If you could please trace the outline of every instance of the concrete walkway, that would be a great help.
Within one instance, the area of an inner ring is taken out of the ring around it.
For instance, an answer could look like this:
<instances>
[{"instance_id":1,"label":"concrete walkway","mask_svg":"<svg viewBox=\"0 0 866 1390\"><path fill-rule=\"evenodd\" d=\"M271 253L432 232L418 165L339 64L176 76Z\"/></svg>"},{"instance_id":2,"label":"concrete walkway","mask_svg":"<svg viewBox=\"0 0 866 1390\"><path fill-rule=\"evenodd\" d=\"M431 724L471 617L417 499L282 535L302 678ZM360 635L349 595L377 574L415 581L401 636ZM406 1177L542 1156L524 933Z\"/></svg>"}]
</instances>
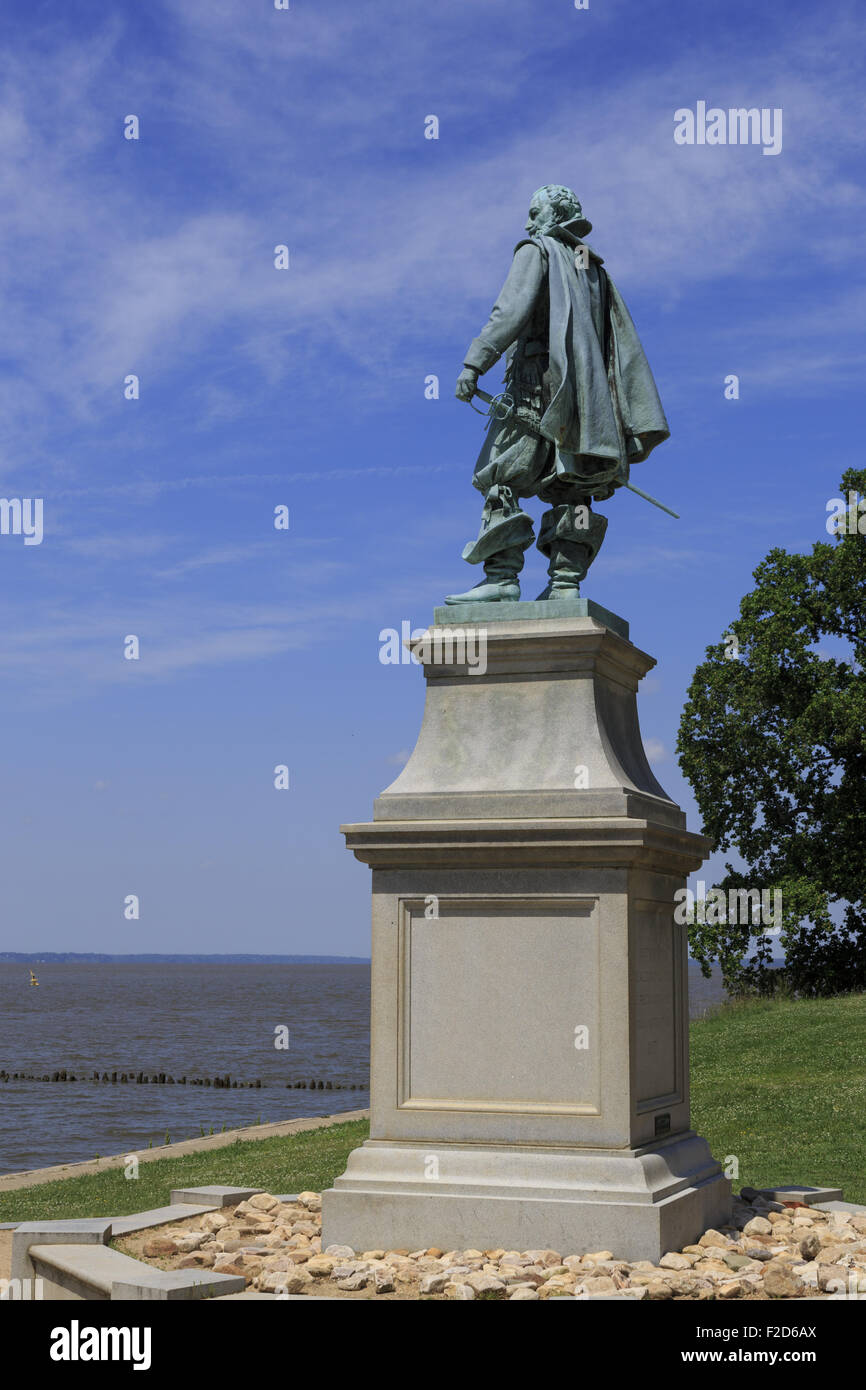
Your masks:
<instances>
[{"instance_id":1,"label":"concrete walkway","mask_svg":"<svg viewBox=\"0 0 866 1390\"><path fill-rule=\"evenodd\" d=\"M242 1141L252 1141L284 1136L329 1126L369 1118L370 1110L353 1110L326 1116L305 1118L245 1127L149 1149L129 1149L123 1154L102 1157L98 1159L40 1168L0 1176L0 1193L70 1178L92 1174L125 1166L131 1152L135 1154L140 1164L200 1152L209 1152Z\"/></svg>"}]
</instances>

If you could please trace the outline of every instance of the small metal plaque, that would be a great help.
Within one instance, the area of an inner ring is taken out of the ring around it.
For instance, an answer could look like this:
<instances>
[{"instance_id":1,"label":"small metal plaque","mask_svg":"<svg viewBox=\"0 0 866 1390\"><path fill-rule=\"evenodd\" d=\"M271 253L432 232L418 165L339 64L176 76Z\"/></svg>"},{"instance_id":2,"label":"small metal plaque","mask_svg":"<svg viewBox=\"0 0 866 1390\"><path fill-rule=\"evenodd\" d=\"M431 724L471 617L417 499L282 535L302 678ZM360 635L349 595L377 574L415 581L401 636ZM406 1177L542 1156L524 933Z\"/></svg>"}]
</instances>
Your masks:
<instances>
[{"instance_id":1,"label":"small metal plaque","mask_svg":"<svg viewBox=\"0 0 866 1390\"><path fill-rule=\"evenodd\" d=\"M669 1112L655 1116L655 1136L657 1137L669 1133L671 1129L671 1117Z\"/></svg>"}]
</instances>

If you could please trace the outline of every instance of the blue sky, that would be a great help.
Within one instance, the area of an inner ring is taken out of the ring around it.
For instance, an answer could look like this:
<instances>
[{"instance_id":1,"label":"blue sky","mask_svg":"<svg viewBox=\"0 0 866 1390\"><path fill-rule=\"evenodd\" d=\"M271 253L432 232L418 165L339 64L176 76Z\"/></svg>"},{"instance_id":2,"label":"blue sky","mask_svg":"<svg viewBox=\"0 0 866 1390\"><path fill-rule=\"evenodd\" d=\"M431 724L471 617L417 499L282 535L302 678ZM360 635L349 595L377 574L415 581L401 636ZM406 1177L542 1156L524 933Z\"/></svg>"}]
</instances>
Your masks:
<instances>
[{"instance_id":1,"label":"blue sky","mask_svg":"<svg viewBox=\"0 0 866 1390\"><path fill-rule=\"evenodd\" d=\"M534 189L550 180L574 186L595 228L591 238L630 306L654 371L673 434L632 479L683 514L679 523L623 493L603 507L612 524L583 593L630 620L633 640L659 660L641 695L641 722L661 784L699 820L672 753L687 682L704 651L734 617L754 567L773 545L802 550L819 538L843 468L862 461L864 143L862 18L855 4L594 0L581 12L568 0L377 0L377 4L207 0L115 5L33 2L7 17L0 67L0 464L4 497L44 497L44 543L0 535L0 700L3 723L4 950L367 952L370 873L344 850L338 824L365 818L415 741L424 699L421 671L378 662L380 629L425 625L442 596L478 577L458 557L478 525L479 499L469 483L482 423L453 398L453 380L502 283ZM783 109L783 151L674 144L674 111L698 103ZM541 589L543 559L530 550L525 595ZM290 766L291 790L273 790L273 767ZM124 921L123 898L140 895L141 920ZM123 660L123 638L139 636L141 660ZM140 376L140 400L123 399L126 374ZM273 530L276 505L290 507L290 531ZM126 115L140 117L140 140L122 138ZM290 247L290 270L274 269L275 245ZM740 376L740 400L723 398L728 373ZM440 376L440 400L425 400L424 378ZM440 120L438 141L423 138L429 114Z\"/></svg>"}]
</instances>

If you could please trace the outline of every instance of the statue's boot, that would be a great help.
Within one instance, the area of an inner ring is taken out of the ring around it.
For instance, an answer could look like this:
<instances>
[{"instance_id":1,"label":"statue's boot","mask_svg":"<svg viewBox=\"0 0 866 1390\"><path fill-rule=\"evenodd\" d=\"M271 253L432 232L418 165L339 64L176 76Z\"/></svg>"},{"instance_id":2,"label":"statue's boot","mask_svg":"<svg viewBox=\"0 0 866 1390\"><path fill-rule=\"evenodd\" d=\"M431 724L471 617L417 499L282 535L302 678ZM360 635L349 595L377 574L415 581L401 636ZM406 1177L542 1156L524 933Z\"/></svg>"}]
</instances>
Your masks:
<instances>
[{"instance_id":1,"label":"statue's boot","mask_svg":"<svg viewBox=\"0 0 866 1390\"><path fill-rule=\"evenodd\" d=\"M517 577L524 564L524 550L518 546L514 546L496 553L484 561L485 579L464 593L446 596L445 603L450 605L474 602L518 601L520 597L520 585Z\"/></svg>"},{"instance_id":2,"label":"statue's boot","mask_svg":"<svg viewBox=\"0 0 866 1390\"><path fill-rule=\"evenodd\" d=\"M533 531L531 518L521 510L510 488L497 483L487 490L479 535L464 548L462 558L471 564L484 563L485 579L464 593L446 596L445 603L451 605L470 602L518 601L520 597L518 575L524 565L524 551L532 543Z\"/></svg>"},{"instance_id":3,"label":"statue's boot","mask_svg":"<svg viewBox=\"0 0 866 1390\"><path fill-rule=\"evenodd\" d=\"M602 543L607 527L607 518L590 510L588 497L584 504L563 504L553 508L542 516L537 548L549 559L547 587L537 596L537 601L574 599L579 596L581 582L584 578Z\"/></svg>"},{"instance_id":4,"label":"statue's boot","mask_svg":"<svg viewBox=\"0 0 866 1390\"><path fill-rule=\"evenodd\" d=\"M538 594L537 601L550 600L566 600L578 597L580 592L580 582L585 576L592 558L589 546L567 541L557 542L551 552L548 572L549 582L542 592Z\"/></svg>"}]
</instances>

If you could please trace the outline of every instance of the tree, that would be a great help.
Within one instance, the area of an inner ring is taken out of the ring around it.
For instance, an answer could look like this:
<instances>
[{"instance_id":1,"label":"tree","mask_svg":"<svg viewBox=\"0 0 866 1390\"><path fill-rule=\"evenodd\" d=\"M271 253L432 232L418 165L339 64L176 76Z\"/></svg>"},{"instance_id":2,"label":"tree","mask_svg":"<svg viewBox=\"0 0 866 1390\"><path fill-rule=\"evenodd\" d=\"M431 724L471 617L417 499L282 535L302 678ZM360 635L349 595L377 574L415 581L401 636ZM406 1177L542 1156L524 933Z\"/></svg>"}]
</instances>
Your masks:
<instances>
[{"instance_id":1,"label":"tree","mask_svg":"<svg viewBox=\"0 0 866 1390\"><path fill-rule=\"evenodd\" d=\"M866 470L847 470L842 478L843 505L836 508L839 527L833 540L816 543L805 556L774 548L754 572L756 587L744 597L725 640L709 647L690 684L677 744L680 765L696 796L706 831L718 851L734 848L745 864L739 871L728 864L720 888L779 889L782 895L780 941L785 953L784 977L796 992L813 996L866 988L866 499ZM772 935L765 924L730 920L690 925L690 947L706 975L713 960L719 960L728 990L771 992L779 976L772 963Z\"/></svg>"}]
</instances>

